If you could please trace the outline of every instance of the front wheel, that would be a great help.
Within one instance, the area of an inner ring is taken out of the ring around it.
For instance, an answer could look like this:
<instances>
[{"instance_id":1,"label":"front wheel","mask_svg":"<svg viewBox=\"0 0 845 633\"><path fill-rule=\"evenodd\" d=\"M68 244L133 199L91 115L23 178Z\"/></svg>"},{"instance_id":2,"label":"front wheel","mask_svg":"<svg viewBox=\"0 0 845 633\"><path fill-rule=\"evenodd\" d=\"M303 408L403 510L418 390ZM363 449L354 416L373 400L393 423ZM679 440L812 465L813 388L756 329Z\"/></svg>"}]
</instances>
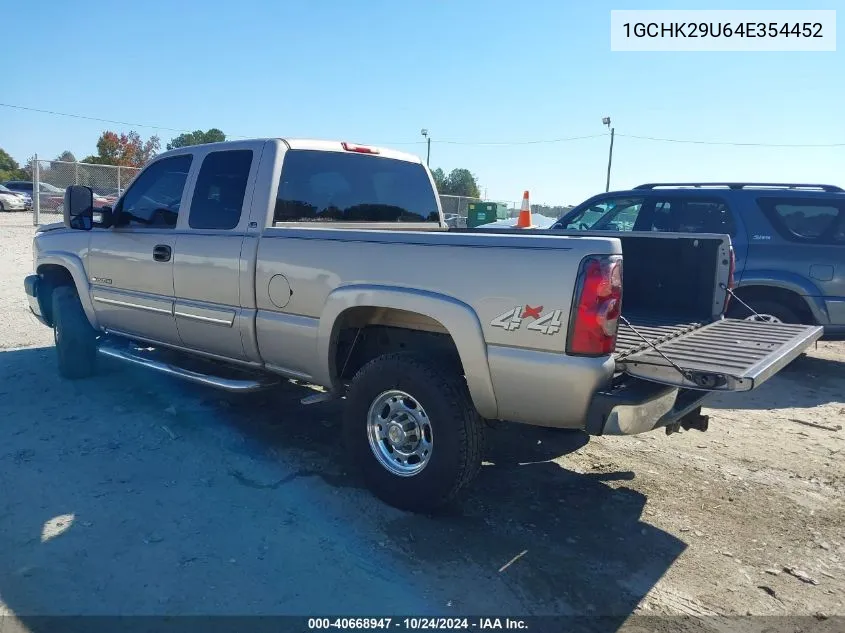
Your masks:
<instances>
[{"instance_id":1,"label":"front wheel","mask_svg":"<svg viewBox=\"0 0 845 633\"><path fill-rule=\"evenodd\" d=\"M777 323L800 324L802 319L790 308L782 304L773 301L761 300L752 300L744 302L758 314L751 313L748 309L737 301L732 303L728 311L730 317L754 321L760 321L772 323Z\"/></svg>"},{"instance_id":2,"label":"front wheel","mask_svg":"<svg viewBox=\"0 0 845 633\"><path fill-rule=\"evenodd\" d=\"M57 353L59 374L63 377L70 379L79 379L91 376L96 372L96 357L97 353L96 332L91 326L84 311L75 288L68 286L59 286L52 292L52 313L54 336Z\"/></svg>"},{"instance_id":3,"label":"front wheel","mask_svg":"<svg viewBox=\"0 0 845 633\"><path fill-rule=\"evenodd\" d=\"M371 361L357 373L348 392L344 423L344 437L347 452L372 492L386 503L402 509L420 512L431 511L454 500L465 486L472 481L480 469L483 440L483 422L472 404L463 376L449 366L411 354L398 353L384 355Z\"/></svg>"}]
</instances>

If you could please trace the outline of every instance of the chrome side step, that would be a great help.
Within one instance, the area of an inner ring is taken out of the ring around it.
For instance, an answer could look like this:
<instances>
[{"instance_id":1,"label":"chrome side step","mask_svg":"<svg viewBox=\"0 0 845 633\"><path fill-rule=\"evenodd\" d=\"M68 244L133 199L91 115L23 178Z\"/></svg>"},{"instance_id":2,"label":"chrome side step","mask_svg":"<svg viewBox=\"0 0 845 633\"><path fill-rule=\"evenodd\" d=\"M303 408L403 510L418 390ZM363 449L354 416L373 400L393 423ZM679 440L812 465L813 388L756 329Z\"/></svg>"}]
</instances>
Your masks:
<instances>
[{"instance_id":1,"label":"chrome side step","mask_svg":"<svg viewBox=\"0 0 845 633\"><path fill-rule=\"evenodd\" d=\"M102 343L98 348L98 352L102 355L139 365L195 383L213 387L230 392L247 393L269 388L279 384L278 380L270 377L263 379L240 379L226 378L194 371L135 353L131 349Z\"/></svg>"}]
</instances>

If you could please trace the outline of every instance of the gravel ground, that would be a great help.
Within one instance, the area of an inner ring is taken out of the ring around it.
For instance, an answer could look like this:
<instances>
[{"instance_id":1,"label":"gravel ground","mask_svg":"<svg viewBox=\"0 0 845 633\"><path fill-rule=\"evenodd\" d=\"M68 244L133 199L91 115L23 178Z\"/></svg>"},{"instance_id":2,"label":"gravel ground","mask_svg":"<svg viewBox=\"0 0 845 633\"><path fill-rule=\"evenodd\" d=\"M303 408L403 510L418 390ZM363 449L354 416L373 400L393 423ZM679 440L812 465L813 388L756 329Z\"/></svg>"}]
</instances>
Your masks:
<instances>
[{"instance_id":1,"label":"gravel ground","mask_svg":"<svg viewBox=\"0 0 845 633\"><path fill-rule=\"evenodd\" d=\"M337 403L300 407L297 401L309 392L292 383L272 393L233 396L189 385L138 369L105 363L98 379L75 383L57 378L51 332L27 313L21 278L31 270L30 216L0 216L0 392L4 437L0 454L0 606L25 625L31 616L59 614L330 614L669 615L817 615L845 615L845 343L823 343L754 393L710 401L710 431L591 439L581 434L506 425L493 429L485 467L465 502L435 518L412 515L381 505L344 469ZM706 619L698 630L720 629Z\"/></svg>"}]
</instances>

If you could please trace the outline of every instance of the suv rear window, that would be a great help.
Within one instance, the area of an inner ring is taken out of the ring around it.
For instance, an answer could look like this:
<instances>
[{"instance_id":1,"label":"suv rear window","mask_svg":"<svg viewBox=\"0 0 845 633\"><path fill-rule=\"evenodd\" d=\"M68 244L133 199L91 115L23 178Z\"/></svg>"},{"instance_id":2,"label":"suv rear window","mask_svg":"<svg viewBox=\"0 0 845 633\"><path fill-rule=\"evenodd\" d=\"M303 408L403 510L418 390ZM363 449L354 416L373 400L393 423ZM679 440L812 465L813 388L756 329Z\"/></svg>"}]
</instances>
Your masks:
<instances>
[{"instance_id":1,"label":"suv rear window","mask_svg":"<svg viewBox=\"0 0 845 633\"><path fill-rule=\"evenodd\" d=\"M363 154L304 150L290 150L285 155L274 214L274 223L303 222L439 222L439 213L433 187L424 167L420 164Z\"/></svg>"},{"instance_id":2,"label":"suv rear window","mask_svg":"<svg viewBox=\"0 0 845 633\"><path fill-rule=\"evenodd\" d=\"M845 201L817 199L811 200L764 198L757 201L777 231L785 238L792 241L834 244L845 244Z\"/></svg>"}]
</instances>

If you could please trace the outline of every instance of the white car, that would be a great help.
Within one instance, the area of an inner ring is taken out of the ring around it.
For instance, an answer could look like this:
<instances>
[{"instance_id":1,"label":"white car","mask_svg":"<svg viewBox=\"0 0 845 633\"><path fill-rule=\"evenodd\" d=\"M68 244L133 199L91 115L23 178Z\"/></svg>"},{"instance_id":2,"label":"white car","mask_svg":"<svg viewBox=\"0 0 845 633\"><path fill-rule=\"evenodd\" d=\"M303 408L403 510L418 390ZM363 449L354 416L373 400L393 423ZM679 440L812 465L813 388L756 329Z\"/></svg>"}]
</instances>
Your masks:
<instances>
[{"instance_id":1,"label":"white car","mask_svg":"<svg viewBox=\"0 0 845 633\"><path fill-rule=\"evenodd\" d=\"M24 197L0 184L0 212L9 211L24 211L28 209L28 206Z\"/></svg>"}]
</instances>

